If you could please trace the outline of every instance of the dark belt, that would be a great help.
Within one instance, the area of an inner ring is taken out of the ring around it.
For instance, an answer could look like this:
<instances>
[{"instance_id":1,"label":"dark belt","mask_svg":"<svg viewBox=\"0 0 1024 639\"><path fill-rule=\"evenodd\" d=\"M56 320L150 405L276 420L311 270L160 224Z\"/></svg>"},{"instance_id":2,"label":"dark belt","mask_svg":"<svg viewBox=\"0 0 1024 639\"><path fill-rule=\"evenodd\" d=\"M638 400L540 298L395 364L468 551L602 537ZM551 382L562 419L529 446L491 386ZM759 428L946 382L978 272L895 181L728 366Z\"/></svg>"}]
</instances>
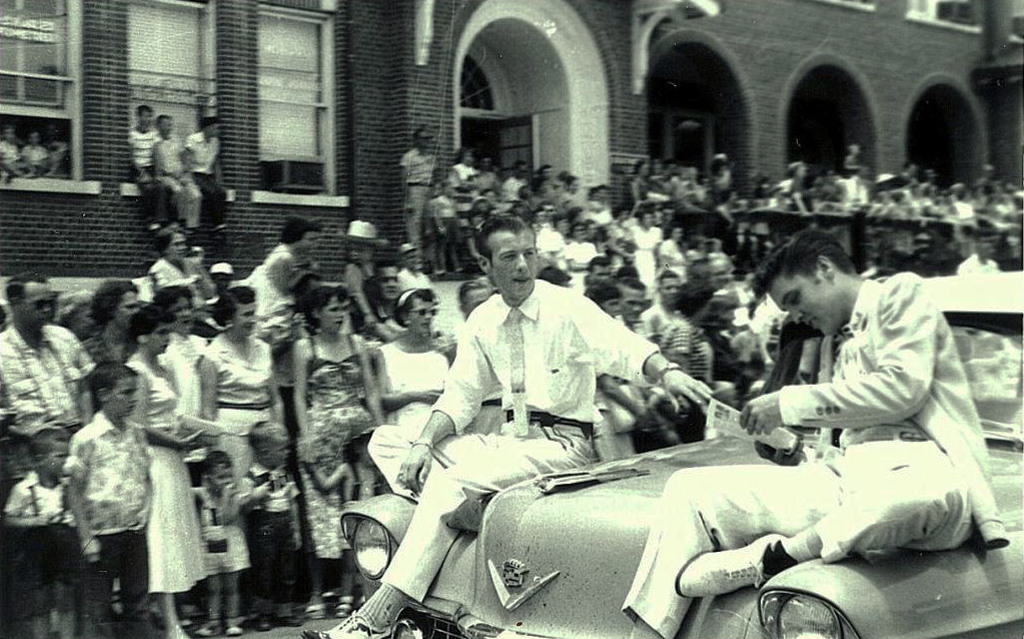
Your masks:
<instances>
[{"instance_id":1,"label":"dark belt","mask_svg":"<svg viewBox=\"0 0 1024 639\"><path fill-rule=\"evenodd\" d=\"M494 398L485 400L481 403L481 407L501 407L502 403L501 398Z\"/></svg>"},{"instance_id":2,"label":"dark belt","mask_svg":"<svg viewBox=\"0 0 1024 639\"><path fill-rule=\"evenodd\" d=\"M540 411L529 411L527 421L530 423L536 423L543 427L566 426L580 429L587 437L593 437L593 423L580 421L553 415L549 413ZM505 415L506 422L511 422L514 418L514 414L512 410L506 410Z\"/></svg>"},{"instance_id":3,"label":"dark belt","mask_svg":"<svg viewBox=\"0 0 1024 639\"><path fill-rule=\"evenodd\" d=\"M272 404L270 401L257 403L238 403L222 401L218 403L218 407L221 408L239 410L262 411L271 408Z\"/></svg>"},{"instance_id":4,"label":"dark belt","mask_svg":"<svg viewBox=\"0 0 1024 639\"><path fill-rule=\"evenodd\" d=\"M429 183L417 182L413 183L406 183L406 186L422 186L424 187L429 186Z\"/></svg>"}]
</instances>

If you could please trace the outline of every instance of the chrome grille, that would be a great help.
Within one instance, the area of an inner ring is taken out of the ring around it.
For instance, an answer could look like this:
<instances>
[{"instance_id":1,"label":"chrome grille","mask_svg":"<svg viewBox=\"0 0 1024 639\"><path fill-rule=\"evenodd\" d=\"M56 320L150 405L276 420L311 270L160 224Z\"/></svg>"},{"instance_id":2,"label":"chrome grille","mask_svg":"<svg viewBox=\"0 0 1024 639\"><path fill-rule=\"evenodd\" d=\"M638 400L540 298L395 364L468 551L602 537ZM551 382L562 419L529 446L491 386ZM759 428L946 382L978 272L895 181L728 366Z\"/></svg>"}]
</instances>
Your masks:
<instances>
[{"instance_id":1,"label":"chrome grille","mask_svg":"<svg viewBox=\"0 0 1024 639\"><path fill-rule=\"evenodd\" d=\"M425 639L466 639L465 635L462 634L455 622L420 610L406 609L399 618L412 620L423 632Z\"/></svg>"}]
</instances>

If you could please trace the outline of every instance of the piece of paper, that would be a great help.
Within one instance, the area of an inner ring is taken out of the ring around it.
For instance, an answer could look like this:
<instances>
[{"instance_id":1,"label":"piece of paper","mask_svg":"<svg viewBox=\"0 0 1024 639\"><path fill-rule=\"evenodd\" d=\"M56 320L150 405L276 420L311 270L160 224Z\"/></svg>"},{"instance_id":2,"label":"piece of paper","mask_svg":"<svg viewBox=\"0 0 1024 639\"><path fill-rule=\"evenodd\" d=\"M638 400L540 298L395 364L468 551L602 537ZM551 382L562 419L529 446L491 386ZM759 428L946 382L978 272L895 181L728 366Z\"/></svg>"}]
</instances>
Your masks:
<instances>
[{"instance_id":1,"label":"piece of paper","mask_svg":"<svg viewBox=\"0 0 1024 639\"><path fill-rule=\"evenodd\" d=\"M736 437L750 441L759 441L775 448L790 451L794 450L798 441L798 436L791 431L783 427L777 428L765 435L753 435L749 433L741 426L740 419L741 412L715 399L711 399L707 408L706 431L716 433L720 436Z\"/></svg>"}]
</instances>

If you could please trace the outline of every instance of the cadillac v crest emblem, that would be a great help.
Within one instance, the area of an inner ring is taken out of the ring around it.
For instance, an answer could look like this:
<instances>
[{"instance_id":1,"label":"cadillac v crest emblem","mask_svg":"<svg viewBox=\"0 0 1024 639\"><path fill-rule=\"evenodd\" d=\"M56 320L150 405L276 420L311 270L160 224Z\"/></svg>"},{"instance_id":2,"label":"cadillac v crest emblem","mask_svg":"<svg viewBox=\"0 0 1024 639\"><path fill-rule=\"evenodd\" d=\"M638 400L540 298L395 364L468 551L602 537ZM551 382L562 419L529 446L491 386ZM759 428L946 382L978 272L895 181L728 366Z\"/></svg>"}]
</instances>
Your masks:
<instances>
[{"instance_id":1,"label":"cadillac v crest emblem","mask_svg":"<svg viewBox=\"0 0 1024 639\"><path fill-rule=\"evenodd\" d=\"M543 577L534 577L531 582L526 582L526 575L530 572L523 561L510 558L503 563L500 571L492 560L488 560L490 575L497 595L503 607L512 612L559 575L558 570ZM519 589L523 588L514 595L509 589Z\"/></svg>"},{"instance_id":2,"label":"cadillac v crest emblem","mask_svg":"<svg viewBox=\"0 0 1024 639\"><path fill-rule=\"evenodd\" d=\"M526 573L529 572L524 563L515 559L507 559L502 566L502 579L506 587L511 588L517 588L522 587Z\"/></svg>"}]
</instances>

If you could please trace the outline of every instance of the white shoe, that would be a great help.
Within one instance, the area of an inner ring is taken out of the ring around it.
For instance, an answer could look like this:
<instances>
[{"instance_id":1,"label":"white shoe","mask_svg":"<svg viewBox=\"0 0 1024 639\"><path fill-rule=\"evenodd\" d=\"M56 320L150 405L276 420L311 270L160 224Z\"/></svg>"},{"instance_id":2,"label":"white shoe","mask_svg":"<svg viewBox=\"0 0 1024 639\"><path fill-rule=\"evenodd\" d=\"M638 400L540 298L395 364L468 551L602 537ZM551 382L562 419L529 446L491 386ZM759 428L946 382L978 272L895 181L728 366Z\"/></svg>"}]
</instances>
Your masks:
<instances>
[{"instance_id":1,"label":"white shoe","mask_svg":"<svg viewBox=\"0 0 1024 639\"><path fill-rule=\"evenodd\" d=\"M301 635L302 639L386 639L391 636L390 629L380 629L371 627L366 621L357 615L353 615L334 628L328 631L303 631Z\"/></svg>"},{"instance_id":2,"label":"white shoe","mask_svg":"<svg viewBox=\"0 0 1024 639\"><path fill-rule=\"evenodd\" d=\"M677 578L676 589L680 596L694 598L724 594L750 585L759 586L765 581L763 558L769 545L785 538L780 535L772 534L762 537L741 549L706 553L695 558L681 570Z\"/></svg>"}]
</instances>

